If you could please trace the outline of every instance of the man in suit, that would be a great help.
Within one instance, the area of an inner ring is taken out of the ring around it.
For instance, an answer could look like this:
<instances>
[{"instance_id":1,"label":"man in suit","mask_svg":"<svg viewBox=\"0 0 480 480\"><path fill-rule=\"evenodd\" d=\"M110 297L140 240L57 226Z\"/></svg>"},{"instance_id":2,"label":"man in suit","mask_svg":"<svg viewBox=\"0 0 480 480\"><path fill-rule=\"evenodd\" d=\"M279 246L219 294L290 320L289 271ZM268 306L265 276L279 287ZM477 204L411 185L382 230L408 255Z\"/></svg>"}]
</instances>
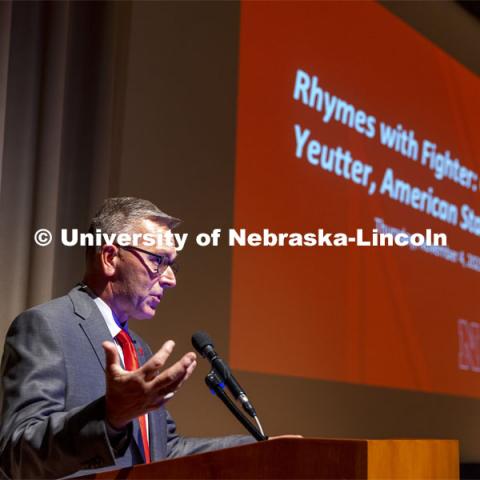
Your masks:
<instances>
[{"instance_id":1,"label":"man in suit","mask_svg":"<svg viewBox=\"0 0 480 480\"><path fill-rule=\"evenodd\" d=\"M164 242L155 246L106 244L87 248L86 272L82 283L62 297L25 311L14 320L7 334L1 368L0 409L0 466L10 478L55 478L123 467L252 442L252 437L236 436L217 438L185 438L177 435L175 423L164 406L192 373L196 365L195 353L189 352L171 367L164 368L175 344L169 340L153 356L147 344L127 327L129 318L144 319L152 318L165 292L175 286L175 246ZM90 232L164 235L179 222L148 201L129 197L107 199L90 226Z\"/></svg>"}]
</instances>

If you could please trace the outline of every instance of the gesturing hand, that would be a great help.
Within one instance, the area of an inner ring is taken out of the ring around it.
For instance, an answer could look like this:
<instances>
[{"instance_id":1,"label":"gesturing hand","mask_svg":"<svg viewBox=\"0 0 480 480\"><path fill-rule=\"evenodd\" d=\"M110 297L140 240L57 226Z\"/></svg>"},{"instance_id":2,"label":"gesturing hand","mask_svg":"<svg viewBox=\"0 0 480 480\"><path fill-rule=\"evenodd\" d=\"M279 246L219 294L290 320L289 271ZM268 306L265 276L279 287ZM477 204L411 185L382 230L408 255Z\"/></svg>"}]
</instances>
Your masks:
<instances>
[{"instance_id":1,"label":"gesturing hand","mask_svg":"<svg viewBox=\"0 0 480 480\"><path fill-rule=\"evenodd\" d=\"M192 352L185 354L180 360L170 367L160 372L174 348L174 342L169 340L142 366L138 369L133 371L124 370L121 365L119 354L115 345L111 342L102 343L106 356L106 405L107 419L114 428L120 429L127 425L131 420L163 405L182 384L190 377L196 365L196 355Z\"/></svg>"}]
</instances>

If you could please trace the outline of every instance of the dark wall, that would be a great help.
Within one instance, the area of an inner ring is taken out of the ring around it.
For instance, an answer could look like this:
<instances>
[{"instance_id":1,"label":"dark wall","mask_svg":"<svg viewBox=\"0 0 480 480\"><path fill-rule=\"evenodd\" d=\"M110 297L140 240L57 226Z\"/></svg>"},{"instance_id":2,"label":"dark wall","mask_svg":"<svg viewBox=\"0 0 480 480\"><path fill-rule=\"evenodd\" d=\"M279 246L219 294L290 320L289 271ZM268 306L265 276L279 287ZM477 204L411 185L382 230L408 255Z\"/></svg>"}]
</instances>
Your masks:
<instances>
[{"instance_id":1,"label":"dark wall","mask_svg":"<svg viewBox=\"0 0 480 480\"><path fill-rule=\"evenodd\" d=\"M429 39L465 66L478 75L480 74L480 57L478 50L480 31L480 18L473 15L459 3L478 4L477 2L429 1L416 1L407 0L403 1L380 1L384 7L403 20L420 33Z\"/></svg>"},{"instance_id":2,"label":"dark wall","mask_svg":"<svg viewBox=\"0 0 480 480\"><path fill-rule=\"evenodd\" d=\"M235 3L151 3L132 3L130 46L126 79L125 113L118 183L118 194L143 196L157 203L161 208L185 221L179 229L191 235L217 227L228 228L232 223L235 144L235 109L239 5ZM221 352L227 352L230 286L230 250L224 247L202 249L189 242L188 247L180 256L181 264L177 288L167 293L155 318L149 322L137 322L135 329L142 333L156 349L170 336L177 342L176 355L191 349L190 338L193 332L201 328L212 333ZM191 434L210 434L240 430L202 384L207 365L201 362L194 377L171 404L171 409L178 419L181 430Z\"/></svg>"}]
</instances>

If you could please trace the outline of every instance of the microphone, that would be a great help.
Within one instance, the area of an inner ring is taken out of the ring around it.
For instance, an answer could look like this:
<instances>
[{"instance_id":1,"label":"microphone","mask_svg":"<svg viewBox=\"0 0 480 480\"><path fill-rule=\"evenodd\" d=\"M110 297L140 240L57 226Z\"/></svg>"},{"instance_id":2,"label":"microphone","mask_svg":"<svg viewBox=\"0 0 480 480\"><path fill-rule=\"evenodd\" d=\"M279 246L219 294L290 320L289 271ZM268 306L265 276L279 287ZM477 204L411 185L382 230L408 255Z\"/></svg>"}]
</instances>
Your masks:
<instances>
[{"instance_id":1,"label":"microphone","mask_svg":"<svg viewBox=\"0 0 480 480\"><path fill-rule=\"evenodd\" d=\"M224 391L224 384L215 371L212 369L205 379L205 382L213 394L218 396L220 399L227 407L230 411L240 422L254 437L258 441L268 440L263 431L257 417L255 419L259 428L258 431L251 423L240 411L236 405Z\"/></svg>"},{"instance_id":2,"label":"microphone","mask_svg":"<svg viewBox=\"0 0 480 480\"><path fill-rule=\"evenodd\" d=\"M219 375L229 389L232 394L241 404L244 410L253 418L257 417L256 411L250 402L245 392L236 380L227 364L223 359L219 357L214 348L214 345L212 340L206 332L198 331L192 337L192 345L202 357L207 358L215 372Z\"/></svg>"}]
</instances>

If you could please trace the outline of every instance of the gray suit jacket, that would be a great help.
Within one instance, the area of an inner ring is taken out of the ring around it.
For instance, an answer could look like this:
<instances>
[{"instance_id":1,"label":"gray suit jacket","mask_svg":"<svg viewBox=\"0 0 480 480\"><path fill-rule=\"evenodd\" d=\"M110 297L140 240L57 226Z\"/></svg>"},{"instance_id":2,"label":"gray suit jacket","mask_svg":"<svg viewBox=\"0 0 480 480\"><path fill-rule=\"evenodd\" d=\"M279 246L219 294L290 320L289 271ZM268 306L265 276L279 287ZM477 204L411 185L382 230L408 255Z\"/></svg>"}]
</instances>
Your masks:
<instances>
[{"instance_id":1,"label":"gray suit jacket","mask_svg":"<svg viewBox=\"0 0 480 480\"><path fill-rule=\"evenodd\" d=\"M132 422L132 432L127 445L120 451L114 451L107 435L105 421L105 357L101 343L112 338L101 314L90 296L81 286L77 286L69 294L24 312L15 319L7 334L1 368L0 403L0 466L11 478L56 478L130 466L144 461L142 450L139 446L140 431L137 421ZM185 438L177 435L175 423L164 407L149 414L150 453L152 461L218 449L253 442L252 437L236 436L217 438ZM144 363L151 355L150 347L130 330L135 343L140 364Z\"/></svg>"}]
</instances>

